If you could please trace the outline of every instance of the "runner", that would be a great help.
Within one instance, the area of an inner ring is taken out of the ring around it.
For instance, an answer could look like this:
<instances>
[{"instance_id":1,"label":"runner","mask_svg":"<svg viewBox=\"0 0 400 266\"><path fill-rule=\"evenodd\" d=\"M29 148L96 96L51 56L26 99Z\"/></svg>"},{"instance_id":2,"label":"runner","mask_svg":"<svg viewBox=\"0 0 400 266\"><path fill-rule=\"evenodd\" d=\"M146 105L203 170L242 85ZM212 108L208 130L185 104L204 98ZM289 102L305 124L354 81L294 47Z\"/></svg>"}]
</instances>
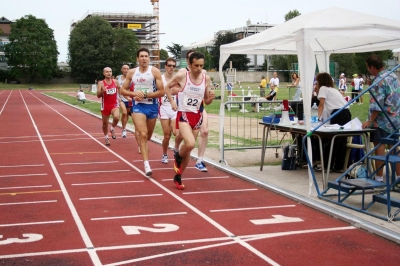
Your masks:
<instances>
[{"instance_id":1,"label":"runner","mask_svg":"<svg viewBox=\"0 0 400 266\"><path fill-rule=\"evenodd\" d=\"M132 109L132 116L137 133L138 140L144 164L144 168L146 176L152 176L152 171L149 164L148 153L148 148L147 141L150 140L154 130L158 113L158 103L157 98L164 96L164 87L159 69L149 66L150 58L150 51L146 48L140 48L137 52L137 61L139 65L138 67L128 71L127 75L122 87L121 94L125 96L131 96L135 101L135 105ZM133 92L129 91L129 86L132 81L134 88Z\"/></svg>"},{"instance_id":2,"label":"runner","mask_svg":"<svg viewBox=\"0 0 400 266\"><path fill-rule=\"evenodd\" d=\"M102 99L101 105L102 121L103 124L102 127L105 137L105 145L109 146L110 144L108 137L108 129L109 119L110 113L113 117L113 121L110 130L113 139L116 139L114 128L119 122L119 118L118 91L119 85L118 81L114 80L112 77L112 71L110 67L105 67L103 70L104 80L99 82L98 81L97 93L97 97Z\"/></svg>"},{"instance_id":3,"label":"runner","mask_svg":"<svg viewBox=\"0 0 400 266\"><path fill-rule=\"evenodd\" d=\"M133 99L128 96L124 97L119 90L119 96L120 102L119 100L121 110L121 114L122 134L122 138L126 138L127 137L126 132L126 125L128 121L128 115L130 115L131 111L131 106L132 100ZM121 68L121 75L117 76L117 79L121 88L122 85L126 77L126 75L129 70L129 66L124 64Z\"/></svg>"},{"instance_id":4,"label":"runner","mask_svg":"<svg viewBox=\"0 0 400 266\"><path fill-rule=\"evenodd\" d=\"M175 128L176 120L176 111L172 110L171 104L169 100L167 95L165 94L163 98L159 98L159 116L163 132L164 137L162 143L163 153L161 161L163 163L168 163L168 157L167 152L171 136L172 133L176 136ZM174 69L176 68L176 60L173 58L167 58L165 66L166 68L166 73L162 75L162 78L164 86L170 81L174 73ZM175 96L173 96L173 101L176 102Z\"/></svg>"},{"instance_id":5,"label":"runner","mask_svg":"<svg viewBox=\"0 0 400 266\"><path fill-rule=\"evenodd\" d=\"M176 123L176 127L179 128L179 133L183 139L184 143L175 155L174 169L176 174L174 177L174 182L177 188L181 190L184 188L181 177L190 159L190 153L195 146L196 141L203 119L203 112L201 112L201 106L204 99L204 104L210 104L213 100L215 96L214 91L210 90L211 78L203 73L204 61L204 54L197 52L193 52L189 57L189 64L188 64L190 71L179 71L166 86L166 91L173 110L178 110ZM178 104L172 100L171 94L175 94L170 89L176 86L180 87L177 98L178 98Z\"/></svg>"}]
</instances>

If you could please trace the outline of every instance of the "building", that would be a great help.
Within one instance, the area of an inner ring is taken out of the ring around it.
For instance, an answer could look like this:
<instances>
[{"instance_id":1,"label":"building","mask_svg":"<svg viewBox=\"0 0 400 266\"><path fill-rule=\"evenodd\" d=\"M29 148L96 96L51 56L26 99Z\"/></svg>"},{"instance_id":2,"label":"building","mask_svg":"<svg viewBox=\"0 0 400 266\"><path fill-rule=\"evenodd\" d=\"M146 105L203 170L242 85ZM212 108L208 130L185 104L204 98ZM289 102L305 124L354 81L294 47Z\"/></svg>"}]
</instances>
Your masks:
<instances>
[{"instance_id":1,"label":"building","mask_svg":"<svg viewBox=\"0 0 400 266\"><path fill-rule=\"evenodd\" d=\"M276 25L265 23L260 23L252 24L249 18L245 26L228 30L222 30L217 33L222 33L228 31L233 32L237 36L238 40L248 37L261 32ZM180 67L186 67L186 62L185 60L187 51L194 48L206 48L209 52L214 43L214 36L211 36L198 42L196 42L182 48L182 57L180 61ZM246 55L250 60L249 66L249 70L260 70L264 64L265 60L269 60L267 55Z\"/></svg>"},{"instance_id":2,"label":"building","mask_svg":"<svg viewBox=\"0 0 400 266\"><path fill-rule=\"evenodd\" d=\"M114 28L126 28L130 29L134 31L140 43L140 46L148 48L150 51L150 64L159 67L159 49L158 18L157 14L145 13L123 12L104 12L88 11L80 20L76 21L72 21L70 27L70 31L81 21L85 19L93 16L97 16L101 17L110 22L111 26Z\"/></svg>"},{"instance_id":3,"label":"building","mask_svg":"<svg viewBox=\"0 0 400 266\"><path fill-rule=\"evenodd\" d=\"M7 59L6 59L4 51L4 45L8 43L9 43L9 37L11 30L11 21L4 17L1 17L0 20L0 69L6 70L7 69L8 69Z\"/></svg>"}]
</instances>

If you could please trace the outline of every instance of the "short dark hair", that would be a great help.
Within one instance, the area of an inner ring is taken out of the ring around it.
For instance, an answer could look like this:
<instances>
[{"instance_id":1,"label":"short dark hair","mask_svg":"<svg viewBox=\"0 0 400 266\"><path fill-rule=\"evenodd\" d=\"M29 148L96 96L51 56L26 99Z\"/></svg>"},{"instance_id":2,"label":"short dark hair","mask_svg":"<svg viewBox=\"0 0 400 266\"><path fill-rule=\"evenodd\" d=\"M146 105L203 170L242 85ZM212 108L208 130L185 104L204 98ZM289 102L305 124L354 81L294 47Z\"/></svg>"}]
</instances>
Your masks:
<instances>
[{"instance_id":1,"label":"short dark hair","mask_svg":"<svg viewBox=\"0 0 400 266\"><path fill-rule=\"evenodd\" d=\"M139 57L140 52L142 52L143 51L148 53L149 56L150 54L150 53L149 49L148 49L144 47L143 47L137 50L137 57Z\"/></svg>"},{"instance_id":2,"label":"short dark hair","mask_svg":"<svg viewBox=\"0 0 400 266\"><path fill-rule=\"evenodd\" d=\"M205 55L199 52L194 52L190 55L189 59L189 63L192 64L194 59L202 59L206 58L203 56Z\"/></svg>"},{"instance_id":3,"label":"short dark hair","mask_svg":"<svg viewBox=\"0 0 400 266\"><path fill-rule=\"evenodd\" d=\"M173 57L169 57L165 60L165 64L166 64L170 61L174 62L176 65L176 59L172 58Z\"/></svg>"},{"instance_id":4,"label":"short dark hair","mask_svg":"<svg viewBox=\"0 0 400 266\"><path fill-rule=\"evenodd\" d=\"M193 48L191 49L188 51L187 50L186 57L187 61L189 59L189 55L194 52L195 52L197 51Z\"/></svg>"},{"instance_id":5,"label":"short dark hair","mask_svg":"<svg viewBox=\"0 0 400 266\"><path fill-rule=\"evenodd\" d=\"M384 66L384 64L382 60L378 55L374 54L372 54L365 61L368 67L373 67L378 70L382 69Z\"/></svg>"},{"instance_id":6,"label":"short dark hair","mask_svg":"<svg viewBox=\"0 0 400 266\"><path fill-rule=\"evenodd\" d=\"M321 73L320 73L316 76L316 80L318 83L319 87L323 86L330 87L334 88L334 86L332 78L330 74L325 72Z\"/></svg>"}]
</instances>

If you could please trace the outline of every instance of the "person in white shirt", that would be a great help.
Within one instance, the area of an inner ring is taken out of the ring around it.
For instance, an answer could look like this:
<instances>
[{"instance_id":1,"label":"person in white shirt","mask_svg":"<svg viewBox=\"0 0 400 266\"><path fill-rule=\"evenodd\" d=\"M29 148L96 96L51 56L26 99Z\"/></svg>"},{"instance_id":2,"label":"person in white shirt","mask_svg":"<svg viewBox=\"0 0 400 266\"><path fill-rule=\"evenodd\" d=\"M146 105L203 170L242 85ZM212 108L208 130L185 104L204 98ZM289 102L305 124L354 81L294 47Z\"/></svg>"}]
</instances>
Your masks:
<instances>
[{"instance_id":1,"label":"person in white shirt","mask_svg":"<svg viewBox=\"0 0 400 266\"><path fill-rule=\"evenodd\" d=\"M359 81L360 79L358 90L359 95L362 92L363 88L364 80L361 74L359 74L358 77ZM362 95L359 99L360 103L359 101L359 104L363 104L363 98Z\"/></svg>"},{"instance_id":2,"label":"person in white shirt","mask_svg":"<svg viewBox=\"0 0 400 266\"><path fill-rule=\"evenodd\" d=\"M278 93L279 85L279 79L277 75L277 72L274 72L273 74L273 78L270 79L270 88L274 88L276 93Z\"/></svg>"},{"instance_id":3,"label":"person in white shirt","mask_svg":"<svg viewBox=\"0 0 400 266\"><path fill-rule=\"evenodd\" d=\"M358 74L353 74L352 85L354 86L352 92L352 99L353 99L358 95L360 80L358 77ZM357 104L359 101L360 100L356 100Z\"/></svg>"},{"instance_id":4,"label":"person in white shirt","mask_svg":"<svg viewBox=\"0 0 400 266\"><path fill-rule=\"evenodd\" d=\"M86 100L85 94L81 88L78 92L76 98L77 96L78 101L83 103L84 105Z\"/></svg>"}]
</instances>

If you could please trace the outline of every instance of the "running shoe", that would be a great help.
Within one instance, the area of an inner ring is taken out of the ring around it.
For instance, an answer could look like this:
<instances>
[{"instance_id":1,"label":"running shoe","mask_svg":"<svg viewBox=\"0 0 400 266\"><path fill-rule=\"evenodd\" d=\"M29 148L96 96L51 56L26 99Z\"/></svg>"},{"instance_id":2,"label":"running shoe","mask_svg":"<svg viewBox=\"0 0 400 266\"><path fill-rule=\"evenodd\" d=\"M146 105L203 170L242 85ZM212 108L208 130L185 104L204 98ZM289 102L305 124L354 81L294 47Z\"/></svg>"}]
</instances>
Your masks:
<instances>
[{"instance_id":1,"label":"running shoe","mask_svg":"<svg viewBox=\"0 0 400 266\"><path fill-rule=\"evenodd\" d=\"M126 138L127 137L126 130L127 129L123 129L122 132L122 138Z\"/></svg>"},{"instance_id":2,"label":"running shoe","mask_svg":"<svg viewBox=\"0 0 400 266\"><path fill-rule=\"evenodd\" d=\"M204 163L205 162L199 162L201 163L197 163L195 166L195 168L202 172L208 172L208 171Z\"/></svg>"},{"instance_id":3,"label":"running shoe","mask_svg":"<svg viewBox=\"0 0 400 266\"><path fill-rule=\"evenodd\" d=\"M150 165L145 166L147 165L144 166L145 170L145 175L149 177L152 175L152 171Z\"/></svg>"},{"instance_id":4,"label":"running shoe","mask_svg":"<svg viewBox=\"0 0 400 266\"><path fill-rule=\"evenodd\" d=\"M110 129L110 133L111 133L113 139L116 139L115 130L114 129Z\"/></svg>"},{"instance_id":5,"label":"running shoe","mask_svg":"<svg viewBox=\"0 0 400 266\"><path fill-rule=\"evenodd\" d=\"M106 146L110 146L110 143L108 138L105 139L105 144Z\"/></svg>"},{"instance_id":6,"label":"running shoe","mask_svg":"<svg viewBox=\"0 0 400 266\"><path fill-rule=\"evenodd\" d=\"M167 154L163 154L165 155L162 155L162 159L161 162L165 164L169 163L168 162L168 158Z\"/></svg>"},{"instance_id":7,"label":"running shoe","mask_svg":"<svg viewBox=\"0 0 400 266\"><path fill-rule=\"evenodd\" d=\"M182 190L183 190L185 186L183 184L181 180L181 175L177 175L179 174L175 175L174 180L175 186L176 184L177 189Z\"/></svg>"},{"instance_id":8,"label":"running shoe","mask_svg":"<svg viewBox=\"0 0 400 266\"><path fill-rule=\"evenodd\" d=\"M182 173L181 162L182 164L183 158L183 157L179 155L179 152L175 153L174 169L177 175L181 175Z\"/></svg>"}]
</instances>

